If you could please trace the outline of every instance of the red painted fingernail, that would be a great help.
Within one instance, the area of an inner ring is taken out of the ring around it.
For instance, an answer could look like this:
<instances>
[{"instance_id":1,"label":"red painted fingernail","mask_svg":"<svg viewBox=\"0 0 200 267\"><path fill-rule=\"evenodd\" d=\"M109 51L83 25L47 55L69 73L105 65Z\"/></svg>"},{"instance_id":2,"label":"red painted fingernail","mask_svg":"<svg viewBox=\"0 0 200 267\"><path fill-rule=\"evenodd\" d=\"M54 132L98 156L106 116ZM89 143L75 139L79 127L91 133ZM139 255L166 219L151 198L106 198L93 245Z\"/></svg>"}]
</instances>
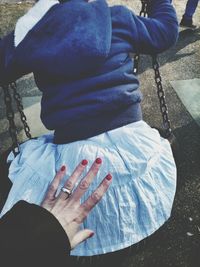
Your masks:
<instances>
[{"instance_id":1,"label":"red painted fingernail","mask_svg":"<svg viewBox=\"0 0 200 267\"><path fill-rule=\"evenodd\" d=\"M110 174L109 173L106 177L106 178L109 182L112 178L112 175Z\"/></svg>"},{"instance_id":2,"label":"red painted fingernail","mask_svg":"<svg viewBox=\"0 0 200 267\"><path fill-rule=\"evenodd\" d=\"M66 170L66 166L63 165L61 168L61 171L65 171Z\"/></svg>"},{"instance_id":3,"label":"red painted fingernail","mask_svg":"<svg viewBox=\"0 0 200 267\"><path fill-rule=\"evenodd\" d=\"M101 164L102 163L102 159L101 158L97 158L95 162L98 164Z\"/></svg>"},{"instance_id":4,"label":"red painted fingernail","mask_svg":"<svg viewBox=\"0 0 200 267\"><path fill-rule=\"evenodd\" d=\"M94 233L90 233L89 238L90 238L94 236Z\"/></svg>"},{"instance_id":5,"label":"red painted fingernail","mask_svg":"<svg viewBox=\"0 0 200 267\"><path fill-rule=\"evenodd\" d=\"M82 159L82 165L85 166L88 164L88 161L84 159L83 161Z\"/></svg>"}]
</instances>

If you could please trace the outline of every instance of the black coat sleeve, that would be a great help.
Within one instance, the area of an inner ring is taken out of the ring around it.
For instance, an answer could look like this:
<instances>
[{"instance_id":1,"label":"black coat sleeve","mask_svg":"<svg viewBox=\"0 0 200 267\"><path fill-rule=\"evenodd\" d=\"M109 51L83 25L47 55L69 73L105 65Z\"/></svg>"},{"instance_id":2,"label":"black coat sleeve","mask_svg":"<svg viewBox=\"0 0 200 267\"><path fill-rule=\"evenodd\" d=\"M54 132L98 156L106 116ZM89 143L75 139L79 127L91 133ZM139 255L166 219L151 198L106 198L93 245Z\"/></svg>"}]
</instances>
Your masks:
<instances>
[{"instance_id":1,"label":"black coat sleeve","mask_svg":"<svg viewBox=\"0 0 200 267\"><path fill-rule=\"evenodd\" d=\"M69 266L68 264L70 249L70 244L67 236L63 228L54 216L49 212L43 208L34 204L30 204L24 201L20 201L7 213L0 219L0 260L3 267L12 266L44 266L42 267L57 266Z\"/></svg>"}]
</instances>

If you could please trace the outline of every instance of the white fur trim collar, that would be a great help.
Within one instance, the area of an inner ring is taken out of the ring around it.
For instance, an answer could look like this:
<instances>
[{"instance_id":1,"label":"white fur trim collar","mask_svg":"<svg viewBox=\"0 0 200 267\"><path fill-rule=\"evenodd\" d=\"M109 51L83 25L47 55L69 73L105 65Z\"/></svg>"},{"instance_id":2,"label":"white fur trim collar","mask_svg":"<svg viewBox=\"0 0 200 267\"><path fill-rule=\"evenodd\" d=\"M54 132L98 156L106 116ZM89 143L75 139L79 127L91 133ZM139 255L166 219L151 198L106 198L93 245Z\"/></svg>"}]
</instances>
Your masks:
<instances>
[{"instance_id":1,"label":"white fur trim collar","mask_svg":"<svg viewBox=\"0 0 200 267\"><path fill-rule=\"evenodd\" d=\"M17 21L15 29L15 34L14 43L16 48L23 39L24 39L27 34L47 12L52 6L59 3L59 1L57 0L40 0L23 16Z\"/></svg>"}]
</instances>

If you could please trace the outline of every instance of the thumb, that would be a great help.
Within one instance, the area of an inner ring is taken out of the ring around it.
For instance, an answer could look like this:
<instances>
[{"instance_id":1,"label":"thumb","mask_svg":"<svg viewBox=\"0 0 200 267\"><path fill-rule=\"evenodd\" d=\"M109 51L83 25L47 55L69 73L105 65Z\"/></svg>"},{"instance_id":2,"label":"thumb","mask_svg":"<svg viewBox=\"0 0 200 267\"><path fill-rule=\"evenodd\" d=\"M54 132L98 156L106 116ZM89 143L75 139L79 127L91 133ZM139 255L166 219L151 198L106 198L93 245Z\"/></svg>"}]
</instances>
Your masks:
<instances>
[{"instance_id":1,"label":"thumb","mask_svg":"<svg viewBox=\"0 0 200 267\"><path fill-rule=\"evenodd\" d=\"M79 231L73 238L71 242L71 247L72 249L76 247L77 245L81 243L87 239L92 237L94 234L94 232L93 231L88 229L84 229L84 230Z\"/></svg>"}]
</instances>

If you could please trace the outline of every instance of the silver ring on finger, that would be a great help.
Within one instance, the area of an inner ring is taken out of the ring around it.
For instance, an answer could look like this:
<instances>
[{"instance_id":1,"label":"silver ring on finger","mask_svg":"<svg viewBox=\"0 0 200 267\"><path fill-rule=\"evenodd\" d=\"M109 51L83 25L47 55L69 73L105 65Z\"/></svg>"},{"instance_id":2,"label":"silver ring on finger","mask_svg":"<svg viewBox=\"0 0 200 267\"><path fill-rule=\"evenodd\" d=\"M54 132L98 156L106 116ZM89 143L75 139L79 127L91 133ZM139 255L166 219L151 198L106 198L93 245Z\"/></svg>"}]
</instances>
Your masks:
<instances>
[{"instance_id":1,"label":"silver ring on finger","mask_svg":"<svg viewBox=\"0 0 200 267\"><path fill-rule=\"evenodd\" d=\"M62 187L61 190L62 192L66 193L67 197L66 195L66 199L70 197L72 193L71 190L65 187Z\"/></svg>"}]
</instances>

